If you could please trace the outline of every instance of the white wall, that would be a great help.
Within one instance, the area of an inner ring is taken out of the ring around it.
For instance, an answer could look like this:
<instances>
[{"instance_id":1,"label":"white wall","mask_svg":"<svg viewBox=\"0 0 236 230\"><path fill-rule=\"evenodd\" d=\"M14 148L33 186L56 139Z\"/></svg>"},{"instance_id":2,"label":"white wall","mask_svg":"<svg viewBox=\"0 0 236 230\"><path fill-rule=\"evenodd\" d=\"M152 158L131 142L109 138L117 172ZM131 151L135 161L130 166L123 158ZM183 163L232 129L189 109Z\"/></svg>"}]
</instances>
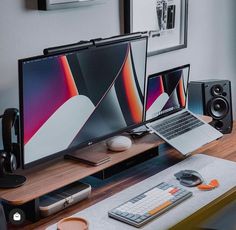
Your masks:
<instances>
[{"instance_id":1,"label":"white wall","mask_svg":"<svg viewBox=\"0 0 236 230\"><path fill-rule=\"evenodd\" d=\"M29 9L25 6L35 4L36 0L1 0L0 15L0 114L8 107L18 107L18 73L17 60L29 56L41 54L43 49L47 47L76 42L83 39L89 39L99 37L105 37L120 34L120 4L119 0L107 0L106 4L57 11L45 12ZM236 83L235 74L236 76L236 17L234 12L236 9L236 0L189 0L189 15L188 48L156 56L150 57L148 61L148 73L159 71L187 63L192 65L191 79L222 78L230 79L233 84L233 99L236 95L234 91ZM234 109L236 115L236 103L235 99L233 103Z\"/></svg>"}]
</instances>

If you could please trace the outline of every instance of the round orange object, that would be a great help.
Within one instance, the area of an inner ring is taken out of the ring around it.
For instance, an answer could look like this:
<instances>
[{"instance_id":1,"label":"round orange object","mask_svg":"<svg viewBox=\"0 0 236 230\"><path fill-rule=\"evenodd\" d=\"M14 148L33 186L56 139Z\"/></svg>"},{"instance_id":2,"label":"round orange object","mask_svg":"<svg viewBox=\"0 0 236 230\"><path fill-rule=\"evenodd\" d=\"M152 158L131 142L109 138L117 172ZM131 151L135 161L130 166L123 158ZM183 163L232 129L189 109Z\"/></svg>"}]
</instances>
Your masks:
<instances>
[{"instance_id":1,"label":"round orange object","mask_svg":"<svg viewBox=\"0 0 236 230\"><path fill-rule=\"evenodd\" d=\"M88 221L82 218L76 217L67 217L69 218L65 218L59 221L57 225L57 229L60 230L88 230L89 228L89 226Z\"/></svg>"}]
</instances>

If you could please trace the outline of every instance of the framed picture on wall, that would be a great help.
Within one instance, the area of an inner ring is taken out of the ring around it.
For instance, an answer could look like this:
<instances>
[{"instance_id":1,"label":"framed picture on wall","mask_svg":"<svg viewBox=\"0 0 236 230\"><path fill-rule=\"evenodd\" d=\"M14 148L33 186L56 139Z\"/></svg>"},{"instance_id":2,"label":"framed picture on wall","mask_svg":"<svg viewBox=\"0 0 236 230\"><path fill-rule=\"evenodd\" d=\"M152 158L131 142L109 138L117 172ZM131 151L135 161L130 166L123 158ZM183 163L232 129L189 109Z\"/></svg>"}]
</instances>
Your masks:
<instances>
[{"instance_id":1,"label":"framed picture on wall","mask_svg":"<svg viewBox=\"0 0 236 230\"><path fill-rule=\"evenodd\" d=\"M148 52L148 56L150 56L175 50L185 48L187 47L187 38L188 16L188 0L125 0L124 4L125 22L125 33L140 32L146 31L149 37Z\"/></svg>"},{"instance_id":2,"label":"framed picture on wall","mask_svg":"<svg viewBox=\"0 0 236 230\"><path fill-rule=\"evenodd\" d=\"M55 10L60 9L73 8L82 6L86 6L96 4L103 3L107 0L38 0L38 9L41 10Z\"/></svg>"}]
</instances>

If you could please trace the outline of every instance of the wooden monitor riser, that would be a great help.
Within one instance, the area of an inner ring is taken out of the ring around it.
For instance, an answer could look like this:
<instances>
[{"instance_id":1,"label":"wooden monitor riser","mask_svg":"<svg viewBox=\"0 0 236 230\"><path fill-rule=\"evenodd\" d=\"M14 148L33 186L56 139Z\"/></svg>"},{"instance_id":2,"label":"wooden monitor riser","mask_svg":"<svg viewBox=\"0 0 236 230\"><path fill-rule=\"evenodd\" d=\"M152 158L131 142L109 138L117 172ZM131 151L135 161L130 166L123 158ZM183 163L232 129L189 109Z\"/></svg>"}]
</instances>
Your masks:
<instances>
[{"instance_id":1,"label":"wooden monitor riser","mask_svg":"<svg viewBox=\"0 0 236 230\"><path fill-rule=\"evenodd\" d=\"M123 152L115 153L108 151L106 147L105 142L99 143L91 147L84 149L79 151L89 151L88 155L89 154L98 153L107 153L111 157L110 161L101 165L95 167L91 166L81 163L63 159L64 158L57 159L34 167L30 169L19 171L16 173L26 176L27 180L25 184L19 188L11 189L0 189L0 197L7 202L12 205L21 205L36 199L48 193L58 189L76 181L84 178L114 165L137 155L145 151L156 147L163 143L165 143L155 135L150 134L138 139L133 139L133 144L131 148ZM211 118L203 116L203 118L206 122L210 122Z\"/></svg>"}]
</instances>

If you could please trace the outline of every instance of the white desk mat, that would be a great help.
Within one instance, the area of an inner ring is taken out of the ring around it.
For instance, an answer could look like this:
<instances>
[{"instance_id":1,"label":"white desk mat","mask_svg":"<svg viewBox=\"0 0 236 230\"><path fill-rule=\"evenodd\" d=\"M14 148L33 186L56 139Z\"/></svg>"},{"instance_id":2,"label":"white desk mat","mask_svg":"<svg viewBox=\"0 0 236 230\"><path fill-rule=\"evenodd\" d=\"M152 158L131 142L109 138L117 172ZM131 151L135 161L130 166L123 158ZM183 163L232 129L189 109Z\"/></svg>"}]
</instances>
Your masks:
<instances>
[{"instance_id":1,"label":"white desk mat","mask_svg":"<svg viewBox=\"0 0 236 230\"><path fill-rule=\"evenodd\" d=\"M120 192L82 211L75 214L74 216L86 218L89 222L89 230L133 230L138 228L136 228L108 217L108 211L117 206L162 182L168 182L180 186L179 182L175 179L174 174L180 170L189 169L195 170L199 172L207 182L215 178L219 180L220 185L221 186L211 191L201 191L196 188L186 188L193 192L193 196L145 225L140 229L147 230L156 230L167 229L175 225L195 212L236 186L236 163L234 162L204 155L200 154L190 157L179 163L155 175ZM55 224L46 229L51 230L57 229Z\"/></svg>"}]
</instances>

